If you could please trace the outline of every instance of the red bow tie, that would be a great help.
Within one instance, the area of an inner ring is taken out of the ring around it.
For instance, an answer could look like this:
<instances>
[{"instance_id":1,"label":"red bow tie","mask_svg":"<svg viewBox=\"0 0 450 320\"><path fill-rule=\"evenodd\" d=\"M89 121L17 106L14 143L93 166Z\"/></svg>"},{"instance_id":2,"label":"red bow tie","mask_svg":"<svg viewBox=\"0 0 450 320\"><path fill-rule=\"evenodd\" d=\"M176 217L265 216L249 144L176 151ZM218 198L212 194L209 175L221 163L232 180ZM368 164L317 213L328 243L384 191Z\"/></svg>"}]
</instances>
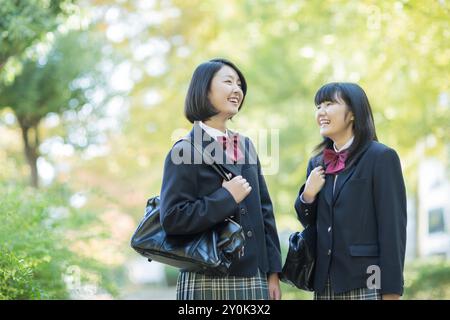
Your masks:
<instances>
[{"instance_id":1,"label":"red bow tie","mask_svg":"<svg viewBox=\"0 0 450 320\"><path fill-rule=\"evenodd\" d=\"M242 152L241 151L238 146L239 137L238 134L234 134L231 138L229 138L225 136L218 136L217 138L218 142L222 144L223 147L226 152L227 157L231 159L235 162L243 158Z\"/></svg>"},{"instance_id":2,"label":"red bow tie","mask_svg":"<svg viewBox=\"0 0 450 320\"><path fill-rule=\"evenodd\" d=\"M336 174L340 172L345 169L345 162L348 156L348 152L347 150L339 152L335 152L334 150L328 149L324 149L323 153L323 157L325 165L326 165L326 169L325 173L328 174Z\"/></svg>"}]
</instances>

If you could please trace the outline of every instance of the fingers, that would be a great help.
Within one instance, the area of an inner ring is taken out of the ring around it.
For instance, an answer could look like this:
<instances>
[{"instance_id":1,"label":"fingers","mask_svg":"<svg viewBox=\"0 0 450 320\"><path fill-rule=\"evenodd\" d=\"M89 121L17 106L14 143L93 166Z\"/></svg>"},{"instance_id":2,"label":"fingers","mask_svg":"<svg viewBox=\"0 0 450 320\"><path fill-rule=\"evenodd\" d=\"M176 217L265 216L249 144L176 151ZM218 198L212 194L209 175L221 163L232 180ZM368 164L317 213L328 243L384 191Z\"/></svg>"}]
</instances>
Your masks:
<instances>
[{"instance_id":1,"label":"fingers","mask_svg":"<svg viewBox=\"0 0 450 320\"><path fill-rule=\"evenodd\" d=\"M323 179L325 179L325 171L323 170L319 172L318 171L319 176Z\"/></svg>"},{"instance_id":2,"label":"fingers","mask_svg":"<svg viewBox=\"0 0 450 320\"><path fill-rule=\"evenodd\" d=\"M246 183L248 183L246 179L239 175L240 176L235 176L232 180L233 182L233 180L237 183L243 185Z\"/></svg>"},{"instance_id":3,"label":"fingers","mask_svg":"<svg viewBox=\"0 0 450 320\"><path fill-rule=\"evenodd\" d=\"M250 185L247 181L246 179L243 179L239 181L240 184L241 182L242 186L247 193L251 193L250 192L252 189Z\"/></svg>"},{"instance_id":4,"label":"fingers","mask_svg":"<svg viewBox=\"0 0 450 320\"><path fill-rule=\"evenodd\" d=\"M321 172L323 172L326 170L321 166L319 166L315 168L312 170L319 173Z\"/></svg>"},{"instance_id":5,"label":"fingers","mask_svg":"<svg viewBox=\"0 0 450 320\"><path fill-rule=\"evenodd\" d=\"M246 179L242 178L244 179L239 180L239 183L242 184L248 183Z\"/></svg>"},{"instance_id":6,"label":"fingers","mask_svg":"<svg viewBox=\"0 0 450 320\"><path fill-rule=\"evenodd\" d=\"M250 185L247 181L246 179L243 179L239 182L242 183L243 188L247 195L248 194L250 193L252 189Z\"/></svg>"},{"instance_id":7,"label":"fingers","mask_svg":"<svg viewBox=\"0 0 450 320\"><path fill-rule=\"evenodd\" d=\"M245 178L243 178L238 181L238 182L242 187L243 188L246 195L247 195L251 192L252 188Z\"/></svg>"},{"instance_id":8,"label":"fingers","mask_svg":"<svg viewBox=\"0 0 450 320\"><path fill-rule=\"evenodd\" d=\"M321 166L319 166L313 169L313 170L317 175L323 179L325 179L325 169Z\"/></svg>"},{"instance_id":9,"label":"fingers","mask_svg":"<svg viewBox=\"0 0 450 320\"><path fill-rule=\"evenodd\" d=\"M229 181L224 181L224 183L230 183L233 185L234 185L239 188L243 188L241 190L247 195L251 192L252 188L247 180L240 175L234 177Z\"/></svg>"},{"instance_id":10,"label":"fingers","mask_svg":"<svg viewBox=\"0 0 450 320\"><path fill-rule=\"evenodd\" d=\"M273 300L281 300L281 292L279 288L274 287L269 290L270 299Z\"/></svg>"}]
</instances>

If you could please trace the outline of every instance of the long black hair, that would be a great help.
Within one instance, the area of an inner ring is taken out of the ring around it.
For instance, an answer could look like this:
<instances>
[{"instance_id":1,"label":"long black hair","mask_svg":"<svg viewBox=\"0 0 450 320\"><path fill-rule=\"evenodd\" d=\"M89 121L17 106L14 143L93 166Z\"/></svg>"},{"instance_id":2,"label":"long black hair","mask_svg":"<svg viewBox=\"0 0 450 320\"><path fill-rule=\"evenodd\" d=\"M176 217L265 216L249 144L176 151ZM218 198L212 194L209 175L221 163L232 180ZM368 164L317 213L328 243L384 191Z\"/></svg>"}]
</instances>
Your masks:
<instances>
[{"instance_id":1,"label":"long black hair","mask_svg":"<svg viewBox=\"0 0 450 320\"><path fill-rule=\"evenodd\" d=\"M340 99L345 102L354 116L353 125L353 129L354 139L352 144L349 149L349 154L346 163L350 165L356 160L366 144L371 141L378 141L372 113L371 107L366 94L360 86L354 83L344 82L334 82L323 85L317 92L314 99L316 107L325 101L336 102ZM314 150L317 155L321 154L325 148L333 148L333 142L329 137L324 137L324 139Z\"/></svg>"}]
</instances>

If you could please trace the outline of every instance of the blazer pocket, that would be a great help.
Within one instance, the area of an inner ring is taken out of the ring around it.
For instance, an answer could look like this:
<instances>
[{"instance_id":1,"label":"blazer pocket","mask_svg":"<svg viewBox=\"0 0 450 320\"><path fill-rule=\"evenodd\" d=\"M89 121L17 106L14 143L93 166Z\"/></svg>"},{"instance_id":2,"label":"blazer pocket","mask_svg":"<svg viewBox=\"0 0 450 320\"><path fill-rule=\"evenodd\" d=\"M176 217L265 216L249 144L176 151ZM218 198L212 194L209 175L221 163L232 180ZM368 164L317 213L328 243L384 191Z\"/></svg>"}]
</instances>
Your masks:
<instances>
[{"instance_id":1,"label":"blazer pocket","mask_svg":"<svg viewBox=\"0 0 450 320\"><path fill-rule=\"evenodd\" d=\"M379 248L377 244L359 244L355 245L350 245L350 255L353 256L359 256L363 257L372 256L379 256Z\"/></svg>"}]
</instances>

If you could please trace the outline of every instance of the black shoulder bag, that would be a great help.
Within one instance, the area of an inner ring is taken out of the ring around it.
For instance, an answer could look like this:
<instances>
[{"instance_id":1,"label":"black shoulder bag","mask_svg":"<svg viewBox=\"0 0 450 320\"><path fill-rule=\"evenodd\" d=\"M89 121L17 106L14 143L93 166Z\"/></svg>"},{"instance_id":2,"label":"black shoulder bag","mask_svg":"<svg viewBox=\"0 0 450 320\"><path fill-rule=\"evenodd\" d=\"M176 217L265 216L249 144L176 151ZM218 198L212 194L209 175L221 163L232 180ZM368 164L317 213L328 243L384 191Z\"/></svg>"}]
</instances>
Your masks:
<instances>
[{"instance_id":1,"label":"black shoulder bag","mask_svg":"<svg viewBox=\"0 0 450 320\"><path fill-rule=\"evenodd\" d=\"M316 247L316 226L309 225L301 232L296 232L290 235L289 242L289 251L282 269L280 280L284 282L295 286L300 289L308 291L314 291L314 278Z\"/></svg>"},{"instance_id":2,"label":"black shoulder bag","mask_svg":"<svg viewBox=\"0 0 450 320\"><path fill-rule=\"evenodd\" d=\"M154 260L158 262L176 267L185 271L198 272L213 275L227 275L232 262L239 257L245 243L245 238L243 230L240 224L229 218L208 230L199 234L191 235L167 235L163 229L160 222L160 200L159 196L151 197L147 202L145 216L137 228L131 239L131 247L150 261ZM211 165L216 172L224 179L228 181L230 180L225 171L220 165L211 161ZM188 140L199 153L200 151L197 147L190 139L185 138L182 140Z\"/></svg>"},{"instance_id":3,"label":"black shoulder bag","mask_svg":"<svg viewBox=\"0 0 450 320\"><path fill-rule=\"evenodd\" d=\"M295 286L300 289L308 291L314 291L314 276L316 261L316 248L317 234L316 223L315 221L311 224L306 226L303 231L291 234L289 240L289 251L282 269L280 280L284 282ZM319 157L316 161L315 166L321 165L324 166L322 157Z\"/></svg>"}]
</instances>

